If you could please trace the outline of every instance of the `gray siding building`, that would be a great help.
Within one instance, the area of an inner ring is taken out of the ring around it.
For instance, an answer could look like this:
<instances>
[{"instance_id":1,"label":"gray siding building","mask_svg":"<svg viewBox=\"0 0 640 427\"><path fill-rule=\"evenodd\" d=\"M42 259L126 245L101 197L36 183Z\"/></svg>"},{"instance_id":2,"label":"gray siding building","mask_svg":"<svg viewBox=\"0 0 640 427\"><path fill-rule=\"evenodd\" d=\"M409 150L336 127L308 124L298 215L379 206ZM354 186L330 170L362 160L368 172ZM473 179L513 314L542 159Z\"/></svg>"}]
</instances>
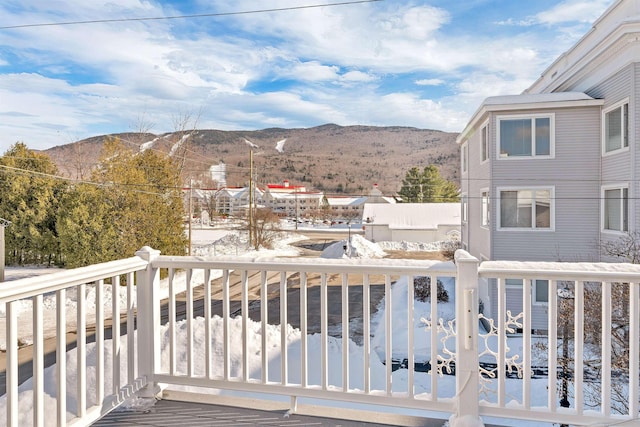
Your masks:
<instances>
[{"instance_id":1,"label":"gray siding building","mask_svg":"<svg viewBox=\"0 0 640 427\"><path fill-rule=\"evenodd\" d=\"M463 205L461 234L463 247L481 260L546 261L619 261L606 256L601 249L604 243L614 241L640 229L640 149L639 145L640 81L640 0L619 0L613 4L580 41L551 65L532 86L519 95L489 97L482 103L458 139L461 151L461 186ZM534 329L546 329L547 282L541 280L533 286ZM515 312L522 303L522 283L507 280L507 307ZM488 282L481 297L490 315L495 315L496 285Z\"/></svg>"}]
</instances>

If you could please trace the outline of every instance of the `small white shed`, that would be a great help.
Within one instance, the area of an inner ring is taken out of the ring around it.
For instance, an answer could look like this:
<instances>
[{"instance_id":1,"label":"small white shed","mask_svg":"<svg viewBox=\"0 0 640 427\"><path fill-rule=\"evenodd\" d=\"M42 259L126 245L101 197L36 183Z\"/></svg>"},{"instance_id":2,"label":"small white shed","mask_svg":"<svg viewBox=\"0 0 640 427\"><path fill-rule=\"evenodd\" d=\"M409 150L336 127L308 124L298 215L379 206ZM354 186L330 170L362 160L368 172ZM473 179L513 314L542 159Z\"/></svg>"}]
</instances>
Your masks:
<instances>
[{"instance_id":1,"label":"small white shed","mask_svg":"<svg viewBox=\"0 0 640 427\"><path fill-rule=\"evenodd\" d=\"M427 243L446 240L460 236L461 222L461 203L399 203L397 204L365 204L363 214L362 221L366 239L373 242L386 241L402 241Z\"/></svg>"}]
</instances>

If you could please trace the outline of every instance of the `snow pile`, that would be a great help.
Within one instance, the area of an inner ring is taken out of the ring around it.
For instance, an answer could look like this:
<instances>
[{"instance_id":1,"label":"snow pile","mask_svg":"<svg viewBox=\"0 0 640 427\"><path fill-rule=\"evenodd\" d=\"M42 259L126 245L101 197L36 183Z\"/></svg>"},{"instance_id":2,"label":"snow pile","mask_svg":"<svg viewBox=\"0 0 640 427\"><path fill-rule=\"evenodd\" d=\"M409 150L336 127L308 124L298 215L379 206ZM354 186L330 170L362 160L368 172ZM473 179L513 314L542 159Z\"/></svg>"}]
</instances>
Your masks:
<instances>
[{"instance_id":1,"label":"snow pile","mask_svg":"<svg viewBox=\"0 0 640 427\"><path fill-rule=\"evenodd\" d=\"M306 237L294 233L282 232L277 233L273 241L273 249L267 249L261 248L258 252L249 247L248 236L247 231L231 231L215 241L192 246L192 255L196 256L205 257L220 256L224 255L253 257L258 256L298 256L301 252L296 248L290 246L290 243L300 240L306 239Z\"/></svg>"},{"instance_id":2,"label":"snow pile","mask_svg":"<svg viewBox=\"0 0 640 427\"><path fill-rule=\"evenodd\" d=\"M360 235L355 234L351 236L350 241L346 240L342 240L331 245L324 250L321 255L321 258L337 259L344 258L382 258L386 256L386 253L382 250L378 244L371 242Z\"/></svg>"},{"instance_id":3,"label":"snow pile","mask_svg":"<svg viewBox=\"0 0 640 427\"><path fill-rule=\"evenodd\" d=\"M385 250L406 251L413 251L438 252L442 250L442 247L449 241L439 241L426 243L426 242L389 241L377 242L381 249Z\"/></svg>"}]
</instances>

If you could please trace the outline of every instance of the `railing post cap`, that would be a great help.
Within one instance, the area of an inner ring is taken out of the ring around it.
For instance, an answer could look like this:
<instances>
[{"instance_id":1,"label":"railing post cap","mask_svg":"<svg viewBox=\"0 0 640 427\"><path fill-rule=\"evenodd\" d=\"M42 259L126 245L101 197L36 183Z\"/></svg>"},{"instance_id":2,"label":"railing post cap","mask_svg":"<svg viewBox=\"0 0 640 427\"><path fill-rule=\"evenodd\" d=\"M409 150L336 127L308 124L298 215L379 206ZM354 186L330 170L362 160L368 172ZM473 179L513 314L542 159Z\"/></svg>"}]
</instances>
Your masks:
<instances>
[{"instance_id":1,"label":"railing post cap","mask_svg":"<svg viewBox=\"0 0 640 427\"><path fill-rule=\"evenodd\" d=\"M136 251L135 255L147 261L149 261L154 258L160 255L161 251L157 250L154 249L148 246L143 246L140 250Z\"/></svg>"},{"instance_id":2,"label":"railing post cap","mask_svg":"<svg viewBox=\"0 0 640 427\"><path fill-rule=\"evenodd\" d=\"M479 260L475 257L468 253L466 250L462 249L457 249L454 255L454 259L456 263L479 263Z\"/></svg>"}]
</instances>

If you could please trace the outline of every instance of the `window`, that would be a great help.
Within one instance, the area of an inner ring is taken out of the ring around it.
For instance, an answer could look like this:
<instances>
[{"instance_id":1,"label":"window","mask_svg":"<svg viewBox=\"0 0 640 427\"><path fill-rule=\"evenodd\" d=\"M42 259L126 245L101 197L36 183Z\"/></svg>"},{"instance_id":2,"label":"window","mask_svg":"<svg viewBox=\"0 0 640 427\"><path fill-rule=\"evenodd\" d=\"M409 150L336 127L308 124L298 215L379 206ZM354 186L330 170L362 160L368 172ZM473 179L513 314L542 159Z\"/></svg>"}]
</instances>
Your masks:
<instances>
[{"instance_id":1,"label":"window","mask_svg":"<svg viewBox=\"0 0 640 427\"><path fill-rule=\"evenodd\" d=\"M461 150L461 168L463 173L467 173L468 158L467 160L468 154L468 147L466 143L462 145Z\"/></svg>"},{"instance_id":2,"label":"window","mask_svg":"<svg viewBox=\"0 0 640 427\"><path fill-rule=\"evenodd\" d=\"M554 143L554 130L553 115L544 115L546 116L522 117L518 116L502 117L498 117L498 124L499 158L521 157L553 157Z\"/></svg>"},{"instance_id":3,"label":"window","mask_svg":"<svg viewBox=\"0 0 640 427\"><path fill-rule=\"evenodd\" d=\"M628 232L628 210L629 206L628 201L628 188L626 187L610 188L603 188L603 197L604 201L603 206L603 230L611 231L624 232Z\"/></svg>"},{"instance_id":4,"label":"window","mask_svg":"<svg viewBox=\"0 0 640 427\"><path fill-rule=\"evenodd\" d=\"M462 212L461 214L462 218L461 219L463 223L467 223L468 213L468 196L464 193L461 197L461 208Z\"/></svg>"},{"instance_id":5,"label":"window","mask_svg":"<svg viewBox=\"0 0 640 427\"><path fill-rule=\"evenodd\" d=\"M548 230L553 229L553 192L552 188L533 188L531 189L505 189L499 190L500 216L500 228L540 229L544 229Z\"/></svg>"},{"instance_id":6,"label":"window","mask_svg":"<svg viewBox=\"0 0 640 427\"><path fill-rule=\"evenodd\" d=\"M489 158L489 144L488 125L486 125L482 128L481 133L481 162L486 162Z\"/></svg>"},{"instance_id":7,"label":"window","mask_svg":"<svg viewBox=\"0 0 640 427\"><path fill-rule=\"evenodd\" d=\"M604 112L604 124L603 153L609 153L627 148L629 143L628 138L629 121L628 120L628 103L624 102Z\"/></svg>"},{"instance_id":8,"label":"window","mask_svg":"<svg viewBox=\"0 0 640 427\"><path fill-rule=\"evenodd\" d=\"M534 279L532 282L532 302L535 304L544 304L548 303L549 299L549 280ZM505 279L505 286L508 288L517 288L522 289L523 285L523 279L511 279L507 278L509 279Z\"/></svg>"},{"instance_id":9,"label":"window","mask_svg":"<svg viewBox=\"0 0 640 427\"><path fill-rule=\"evenodd\" d=\"M487 227L490 225L490 201L489 192L487 191L482 191L481 195L482 211L482 220L481 225Z\"/></svg>"}]
</instances>

